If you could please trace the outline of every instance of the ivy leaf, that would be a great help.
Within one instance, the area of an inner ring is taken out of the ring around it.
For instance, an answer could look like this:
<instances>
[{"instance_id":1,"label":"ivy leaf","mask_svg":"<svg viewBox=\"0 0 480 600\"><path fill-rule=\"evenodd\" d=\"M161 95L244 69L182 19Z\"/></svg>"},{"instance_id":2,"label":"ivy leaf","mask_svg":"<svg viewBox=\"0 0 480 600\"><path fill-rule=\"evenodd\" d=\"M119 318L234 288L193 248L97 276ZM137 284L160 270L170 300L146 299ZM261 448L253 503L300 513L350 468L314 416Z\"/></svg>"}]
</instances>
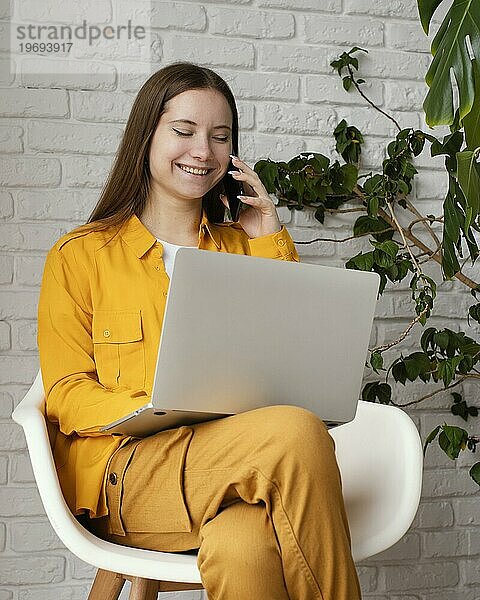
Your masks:
<instances>
[{"instance_id":1,"label":"ivy leaf","mask_svg":"<svg viewBox=\"0 0 480 600\"><path fill-rule=\"evenodd\" d=\"M353 164L346 164L341 166L340 171L343 177L343 187L350 193L352 192L357 182L358 176L358 168Z\"/></svg>"},{"instance_id":2,"label":"ivy leaf","mask_svg":"<svg viewBox=\"0 0 480 600\"><path fill-rule=\"evenodd\" d=\"M275 193L276 190L275 183L278 173L278 169L276 164L272 161L268 160L260 160L255 164L254 168L265 187L268 193Z\"/></svg>"},{"instance_id":3,"label":"ivy leaf","mask_svg":"<svg viewBox=\"0 0 480 600\"><path fill-rule=\"evenodd\" d=\"M464 356L455 356L451 358L438 361L438 376L443 380L445 388L449 385L455 377L455 373L457 368L463 357Z\"/></svg>"},{"instance_id":4,"label":"ivy leaf","mask_svg":"<svg viewBox=\"0 0 480 600\"><path fill-rule=\"evenodd\" d=\"M397 255L399 249L399 245L395 241L391 240L387 240L382 242L371 242L373 246L377 249L383 252L393 258Z\"/></svg>"},{"instance_id":5,"label":"ivy leaf","mask_svg":"<svg viewBox=\"0 0 480 600\"><path fill-rule=\"evenodd\" d=\"M477 297L476 295L479 291L480 293L480 284L477 284L474 288L470 290L471 295L476 299Z\"/></svg>"},{"instance_id":6,"label":"ivy leaf","mask_svg":"<svg viewBox=\"0 0 480 600\"><path fill-rule=\"evenodd\" d=\"M381 404L390 404L391 400L391 395L392 391L390 385L386 383L379 383L378 385L377 392L377 396Z\"/></svg>"},{"instance_id":7,"label":"ivy leaf","mask_svg":"<svg viewBox=\"0 0 480 600\"><path fill-rule=\"evenodd\" d=\"M429 434L427 438L423 447L423 455L425 456L427 446L435 439L437 435L441 428L440 424Z\"/></svg>"},{"instance_id":8,"label":"ivy leaf","mask_svg":"<svg viewBox=\"0 0 480 600\"><path fill-rule=\"evenodd\" d=\"M389 404L391 401L391 389L390 385L386 383L375 382L371 382L366 384L362 391L362 400L370 402L375 402L377 398L381 404Z\"/></svg>"},{"instance_id":9,"label":"ivy leaf","mask_svg":"<svg viewBox=\"0 0 480 600\"><path fill-rule=\"evenodd\" d=\"M448 332L445 330L437 332L433 336L433 341L440 349L445 350L446 350L449 344L449 340L450 340Z\"/></svg>"},{"instance_id":10,"label":"ivy leaf","mask_svg":"<svg viewBox=\"0 0 480 600\"><path fill-rule=\"evenodd\" d=\"M472 479L479 485L480 485L480 462L478 462L473 465L469 471L469 473Z\"/></svg>"},{"instance_id":11,"label":"ivy leaf","mask_svg":"<svg viewBox=\"0 0 480 600\"><path fill-rule=\"evenodd\" d=\"M371 271L374 263L373 252L366 253L360 253L355 256L348 261L345 266L350 269L365 271Z\"/></svg>"},{"instance_id":12,"label":"ivy leaf","mask_svg":"<svg viewBox=\"0 0 480 600\"><path fill-rule=\"evenodd\" d=\"M479 323L480 323L480 302L469 307L469 317L470 317Z\"/></svg>"},{"instance_id":13,"label":"ivy leaf","mask_svg":"<svg viewBox=\"0 0 480 600\"><path fill-rule=\"evenodd\" d=\"M367 212L370 217L376 217L378 213L379 205L379 199L377 196L373 196L368 198L367 203Z\"/></svg>"},{"instance_id":14,"label":"ivy leaf","mask_svg":"<svg viewBox=\"0 0 480 600\"><path fill-rule=\"evenodd\" d=\"M433 345L434 347L433 337L436 331L436 329L432 327L431 328L427 328L424 332L421 337L421 347L426 354L430 345L433 349Z\"/></svg>"},{"instance_id":15,"label":"ivy leaf","mask_svg":"<svg viewBox=\"0 0 480 600\"><path fill-rule=\"evenodd\" d=\"M350 163L357 164L360 158L361 152L361 146L364 142L362 134L356 127L348 125L344 118L335 128L333 134L336 140L336 150L342 157L346 163ZM352 189L356 183L358 176L358 171L355 180L352 185Z\"/></svg>"},{"instance_id":16,"label":"ivy leaf","mask_svg":"<svg viewBox=\"0 0 480 600\"><path fill-rule=\"evenodd\" d=\"M413 134L410 139L410 147L414 155L414 156L418 156L423 150L426 138L426 135L420 130L416 130Z\"/></svg>"},{"instance_id":17,"label":"ivy leaf","mask_svg":"<svg viewBox=\"0 0 480 600\"><path fill-rule=\"evenodd\" d=\"M371 355L370 363L373 370L378 374L378 370L382 369L383 367L383 358L381 353L379 352L373 352Z\"/></svg>"},{"instance_id":18,"label":"ivy leaf","mask_svg":"<svg viewBox=\"0 0 480 600\"><path fill-rule=\"evenodd\" d=\"M380 217L375 218L364 215L356 220L353 227L353 232L354 236L358 237L366 234L372 232L373 237L378 241L383 241L386 239L390 239L394 235L394 231L387 222Z\"/></svg>"},{"instance_id":19,"label":"ivy leaf","mask_svg":"<svg viewBox=\"0 0 480 600\"><path fill-rule=\"evenodd\" d=\"M367 53L369 52L365 49L355 46L348 52L349 55L355 52L359 51Z\"/></svg>"},{"instance_id":20,"label":"ivy leaf","mask_svg":"<svg viewBox=\"0 0 480 600\"><path fill-rule=\"evenodd\" d=\"M316 210L314 214L315 219L319 221L322 225L324 223L325 215L325 210L324 206L320 205Z\"/></svg>"},{"instance_id":21,"label":"ivy leaf","mask_svg":"<svg viewBox=\"0 0 480 600\"><path fill-rule=\"evenodd\" d=\"M451 395L453 397L454 401L454 403L458 403L461 402L462 398L461 394L460 394L457 392L452 392Z\"/></svg>"},{"instance_id":22,"label":"ivy leaf","mask_svg":"<svg viewBox=\"0 0 480 600\"><path fill-rule=\"evenodd\" d=\"M451 413L456 416L460 416L464 421L468 421L469 416L475 417L478 416L478 408L474 406L467 406L466 400L462 400L462 396L458 393L455 392L451 394L454 399L454 403L451 407Z\"/></svg>"},{"instance_id":23,"label":"ivy leaf","mask_svg":"<svg viewBox=\"0 0 480 600\"><path fill-rule=\"evenodd\" d=\"M465 449L467 444L468 434L465 430L455 426L451 426L444 424L442 428L443 430L439 437L439 444L443 451L452 459L456 459L458 456L460 451Z\"/></svg>"},{"instance_id":24,"label":"ivy leaf","mask_svg":"<svg viewBox=\"0 0 480 600\"><path fill-rule=\"evenodd\" d=\"M376 395L375 393L375 389L378 383L379 382L368 382L364 387L362 391L362 400L369 402L375 402Z\"/></svg>"},{"instance_id":25,"label":"ivy leaf","mask_svg":"<svg viewBox=\"0 0 480 600\"><path fill-rule=\"evenodd\" d=\"M406 369L405 364L402 359L398 359L392 366L392 375L395 381L402 383L404 386L408 377Z\"/></svg>"},{"instance_id":26,"label":"ivy leaf","mask_svg":"<svg viewBox=\"0 0 480 600\"><path fill-rule=\"evenodd\" d=\"M350 77L348 76L346 76L342 78L343 88L346 90L344 91L348 91L350 90L352 85L352 81Z\"/></svg>"},{"instance_id":27,"label":"ivy leaf","mask_svg":"<svg viewBox=\"0 0 480 600\"><path fill-rule=\"evenodd\" d=\"M431 362L429 358L425 353L421 352L414 352L407 357L403 360L408 379L413 382L419 375L429 372L432 368Z\"/></svg>"}]
</instances>

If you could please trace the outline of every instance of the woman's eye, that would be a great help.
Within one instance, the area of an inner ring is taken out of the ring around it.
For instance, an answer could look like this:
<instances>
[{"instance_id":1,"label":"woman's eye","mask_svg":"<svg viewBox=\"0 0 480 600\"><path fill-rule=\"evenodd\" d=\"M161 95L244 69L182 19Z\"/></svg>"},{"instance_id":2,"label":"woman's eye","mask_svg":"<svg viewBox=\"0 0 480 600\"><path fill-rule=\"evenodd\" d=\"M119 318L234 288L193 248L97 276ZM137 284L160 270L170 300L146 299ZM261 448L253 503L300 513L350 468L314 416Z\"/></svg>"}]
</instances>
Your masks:
<instances>
[{"instance_id":1,"label":"woman's eye","mask_svg":"<svg viewBox=\"0 0 480 600\"><path fill-rule=\"evenodd\" d=\"M174 132L178 135L183 136L192 136L193 134L189 132L184 132L177 130L174 128L172 128ZM225 142L227 142L229 139L228 135L227 137L223 136L224 137L215 137L214 139L218 141Z\"/></svg>"},{"instance_id":2,"label":"woman's eye","mask_svg":"<svg viewBox=\"0 0 480 600\"><path fill-rule=\"evenodd\" d=\"M190 133L182 132L173 128L173 131L177 134L183 136L188 136L193 135Z\"/></svg>"}]
</instances>

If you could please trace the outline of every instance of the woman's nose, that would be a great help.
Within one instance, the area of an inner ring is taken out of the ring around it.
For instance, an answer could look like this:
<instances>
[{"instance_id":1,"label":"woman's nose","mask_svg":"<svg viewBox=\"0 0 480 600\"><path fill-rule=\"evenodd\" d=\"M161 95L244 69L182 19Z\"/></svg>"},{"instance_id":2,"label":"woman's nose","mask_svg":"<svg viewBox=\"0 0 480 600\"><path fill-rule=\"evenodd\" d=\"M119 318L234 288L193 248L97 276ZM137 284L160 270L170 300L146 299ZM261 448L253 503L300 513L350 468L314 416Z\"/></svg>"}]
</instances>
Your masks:
<instances>
[{"instance_id":1,"label":"woman's nose","mask_svg":"<svg viewBox=\"0 0 480 600\"><path fill-rule=\"evenodd\" d=\"M203 158L203 159L208 158L213 154L211 146L209 139L197 138L193 144L191 151L192 156L196 157Z\"/></svg>"}]
</instances>

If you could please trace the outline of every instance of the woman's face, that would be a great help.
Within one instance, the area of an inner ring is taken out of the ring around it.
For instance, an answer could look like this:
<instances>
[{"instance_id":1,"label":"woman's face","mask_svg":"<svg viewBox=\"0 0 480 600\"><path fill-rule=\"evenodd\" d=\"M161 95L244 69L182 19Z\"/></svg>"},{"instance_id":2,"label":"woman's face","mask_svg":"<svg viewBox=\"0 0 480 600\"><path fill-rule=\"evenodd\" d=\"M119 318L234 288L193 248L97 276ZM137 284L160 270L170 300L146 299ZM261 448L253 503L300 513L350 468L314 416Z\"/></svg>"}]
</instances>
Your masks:
<instances>
[{"instance_id":1,"label":"woman's face","mask_svg":"<svg viewBox=\"0 0 480 600\"><path fill-rule=\"evenodd\" d=\"M221 180L227 171L232 151L232 113L228 102L221 93L210 89L196 89L186 91L172 98L165 106L165 110L160 119L152 140L149 155L152 191L162 197L166 195L173 199L200 199L217 183ZM187 168L201 169L201 172L189 173Z\"/></svg>"}]
</instances>

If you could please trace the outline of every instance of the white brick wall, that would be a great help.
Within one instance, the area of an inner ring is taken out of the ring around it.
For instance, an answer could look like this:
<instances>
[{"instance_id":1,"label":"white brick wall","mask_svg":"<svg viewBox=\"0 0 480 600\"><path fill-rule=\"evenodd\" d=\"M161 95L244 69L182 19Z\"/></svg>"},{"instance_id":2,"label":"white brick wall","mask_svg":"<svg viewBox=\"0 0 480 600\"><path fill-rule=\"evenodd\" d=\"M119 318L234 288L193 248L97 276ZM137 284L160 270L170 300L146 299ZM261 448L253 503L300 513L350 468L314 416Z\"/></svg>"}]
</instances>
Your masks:
<instances>
[{"instance_id":1,"label":"white brick wall","mask_svg":"<svg viewBox=\"0 0 480 600\"><path fill-rule=\"evenodd\" d=\"M39 67L48 59L32 56L15 77L10 74L5 39L0 47L0 282L2 286L0 312L0 600L85 599L94 570L71 555L58 540L46 519L34 482L22 432L9 418L13 407L25 393L39 366L35 344L38 291L45 253L61 235L87 219L109 171L120 136L137 90L152 71L175 59L192 60L212 67L228 80L237 98L241 119L241 156L251 164L267 156L280 161L307 150L333 155L332 129L343 117L367 134L364 155L365 168L376 168L383 158L385 141L395 133L391 123L365 107L358 95L345 93L328 63L341 52L357 44L370 50L361 60L362 75L368 80L364 90L404 126L424 127L421 107L426 90L423 78L430 60L428 43L418 22L416 0L188 0L177 2L138 2L137 17L151 20L154 30L153 52L158 62L141 64L136 58L87 53L83 58L97 75L42 74ZM358 565L364 597L374 600L476 600L480 599L480 504L478 489L468 477L469 455L454 463L433 446L426 458L422 502L411 529L393 548ZM0 31L6 31L10 15L18 22L70 23L75 13L95 24L108 17L116 2L85 0L80 4L30 0L0 0ZM385 294L379 302L371 341L380 344L403 331L411 311L410 296L405 286ZM417 160L421 173L414 190L425 212L437 211L446 188L441 159L431 160L425 151ZM346 217L330 218L328 230L318 228L310 212L291 213L281 208L280 215L297 242L320 236L344 238L351 234ZM456 285L441 286L432 326L467 327L459 317L473 300ZM297 247L304 261L340 265L362 247L356 240L341 244L318 243ZM423 437L442 420L461 425L461 420L448 417L449 395L442 394L409 410ZM397 389L396 401L409 402L429 389L419 383ZM471 403L475 401L478 387L470 384L463 387ZM200 591L173 595L189 600L202 598Z\"/></svg>"}]
</instances>

